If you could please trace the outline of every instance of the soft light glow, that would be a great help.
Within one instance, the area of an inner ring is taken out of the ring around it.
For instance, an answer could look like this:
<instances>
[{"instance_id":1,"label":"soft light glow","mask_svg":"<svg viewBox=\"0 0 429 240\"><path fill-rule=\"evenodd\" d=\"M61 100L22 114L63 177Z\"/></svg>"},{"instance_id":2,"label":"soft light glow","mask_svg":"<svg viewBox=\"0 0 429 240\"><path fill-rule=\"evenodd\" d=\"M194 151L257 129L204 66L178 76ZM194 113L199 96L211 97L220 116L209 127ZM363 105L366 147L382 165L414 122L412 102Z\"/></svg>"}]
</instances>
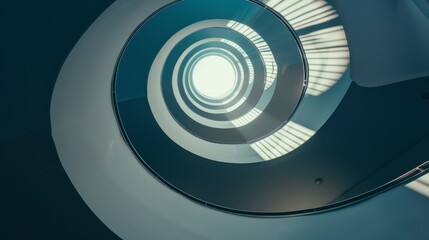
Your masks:
<instances>
[{"instance_id":1,"label":"soft light glow","mask_svg":"<svg viewBox=\"0 0 429 240\"><path fill-rule=\"evenodd\" d=\"M426 174L410 183L405 186L427 197L429 197L429 174Z\"/></svg>"},{"instance_id":2,"label":"soft light glow","mask_svg":"<svg viewBox=\"0 0 429 240\"><path fill-rule=\"evenodd\" d=\"M303 144L312 137L316 133L312 130L297 123L290 121L282 128L276 132L267 137L256 142L250 145L253 149L262 159L267 160L271 160L283 156L297 148Z\"/></svg>"},{"instance_id":3,"label":"soft light glow","mask_svg":"<svg viewBox=\"0 0 429 240\"><path fill-rule=\"evenodd\" d=\"M214 55L209 55L199 60L195 65L193 69L192 76L192 83L198 93L207 98L212 99L219 100L224 98L231 94L234 88L237 83L237 78L235 70L233 65L226 59L220 56Z\"/></svg>"}]
</instances>

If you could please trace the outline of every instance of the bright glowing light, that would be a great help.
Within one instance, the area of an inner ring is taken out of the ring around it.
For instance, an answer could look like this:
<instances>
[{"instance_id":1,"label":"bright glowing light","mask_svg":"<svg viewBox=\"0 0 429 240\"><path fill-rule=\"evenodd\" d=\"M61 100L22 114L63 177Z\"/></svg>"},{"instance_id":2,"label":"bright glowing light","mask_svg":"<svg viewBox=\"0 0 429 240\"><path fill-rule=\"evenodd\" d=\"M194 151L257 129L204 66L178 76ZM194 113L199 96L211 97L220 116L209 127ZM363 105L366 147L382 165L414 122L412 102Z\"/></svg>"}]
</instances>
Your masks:
<instances>
[{"instance_id":1,"label":"bright glowing light","mask_svg":"<svg viewBox=\"0 0 429 240\"><path fill-rule=\"evenodd\" d=\"M233 65L226 59L220 56L214 55L208 55L199 60L195 65L193 69L192 76L192 83L196 91L203 96L210 99L219 100L224 98L231 94L234 88L237 83L237 79L236 72Z\"/></svg>"}]
</instances>

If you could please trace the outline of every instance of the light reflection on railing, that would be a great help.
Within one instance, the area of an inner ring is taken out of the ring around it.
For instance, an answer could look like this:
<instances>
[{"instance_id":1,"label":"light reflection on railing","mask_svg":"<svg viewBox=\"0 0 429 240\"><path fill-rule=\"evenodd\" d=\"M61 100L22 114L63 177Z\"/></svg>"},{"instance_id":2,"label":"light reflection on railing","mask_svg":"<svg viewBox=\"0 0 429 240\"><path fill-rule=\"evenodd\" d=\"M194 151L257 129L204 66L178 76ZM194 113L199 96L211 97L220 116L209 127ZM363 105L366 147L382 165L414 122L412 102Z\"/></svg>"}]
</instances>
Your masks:
<instances>
[{"instance_id":1,"label":"light reflection on railing","mask_svg":"<svg viewBox=\"0 0 429 240\"><path fill-rule=\"evenodd\" d=\"M410 183L406 185L406 187L415 191L427 197L429 197L429 174L426 174Z\"/></svg>"},{"instance_id":2,"label":"light reflection on railing","mask_svg":"<svg viewBox=\"0 0 429 240\"><path fill-rule=\"evenodd\" d=\"M342 25L327 26L321 30L316 30L304 35L299 35L309 66L309 76L306 94L314 96L318 96L333 87L344 74L348 67L349 63L349 52L346 37ZM294 29L295 31L303 29L330 21L339 17L334 8L327 2L323 0L263 0L264 3L284 17Z\"/></svg>"},{"instance_id":3,"label":"light reflection on railing","mask_svg":"<svg viewBox=\"0 0 429 240\"><path fill-rule=\"evenodd\" d=\"M347 68L349 63L349 53L344 31L342 26L336 26L317 31L304 35L300 36L304 51L305 51L309 67L309 79L306 93L315 96L317 96L332 88L343 75Z\"/></svg>"},{"instance_id":4,"label":"light reflection on railing","mask_svg":"<svg viewBox=\"0 0 429 240\"><path fill-rule=\"evenodd\" d=\"M234 126L236 127L240 127L245 125L251 122L259 116L262 112L262 111L256 108L253 108L252 110L243 116L235 120L231 121Z\"/></svg>"},{"instance_id":5,"label":"light reflection on railing","mask_svg":"<svg viewBox=\"0 0 429 240\"><path fill-rule=\"evenodd\" d=\"M226 109L227 112L231 112L233 111L243 104L247 99L246 97L242 97L239 101L232 106Z\"/></svg>"},{"instance_id":6,"label":"light reflection on railing","mask_svg":"<svg viewBox=\"0 0 429 240\"><path fill-rule=\"evenodd\" d=\"M294 122L290 122L279 130L273 134L250 145L255 152L264 160L271 160L282 156L286 154L299 147L315 134L314 131L299 124Z\"/></svg>"},{"instance_id":7,"label":"light reflection on railing","mask_svg":"<svg viewBox=\"0 0 429 240\"><path fill-rule=\"evenodd\" d=\"M243 24L234 21L230 21L227 25L231 29L240 33L250 40L256 47L261 55L265 66L266 71L265 86L264 88L265 90L271 87L274 82L276 81L278 68L273 54L270 48L263 38L255 31L249 27Z\"/></svg>"},{"instance_id":8,"label":"light reflection on railing","mask_svg":"<svg viewBox=\"0 0 429 240\"><path fill-rule=\"evenodd\" d=\"M329 21L338 17L338 15L333 7L323 0L265 0L261 2L263 2L268 6L272 8L283 16L291 25L295 30L299 30L307 27L323 23Z\"/></svg>"}]
</instances>

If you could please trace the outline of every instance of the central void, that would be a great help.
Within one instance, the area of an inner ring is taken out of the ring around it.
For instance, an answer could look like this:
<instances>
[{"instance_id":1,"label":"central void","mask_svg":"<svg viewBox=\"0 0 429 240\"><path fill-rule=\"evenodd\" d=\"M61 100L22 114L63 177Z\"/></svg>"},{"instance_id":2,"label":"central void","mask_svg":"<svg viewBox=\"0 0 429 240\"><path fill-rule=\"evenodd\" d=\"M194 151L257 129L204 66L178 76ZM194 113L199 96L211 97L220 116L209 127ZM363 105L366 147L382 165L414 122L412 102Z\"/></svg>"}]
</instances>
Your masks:
<instances>
[{"instance_id":1,"label":"central void","mask_svg":"<svg viewBox=\"0 0 429 240\"><path fill-rule=\"evenodd\" d=\"M237 75L234 67L232 63L223 57L216 55L209 55L203 57L196 62L192 71L192 83L196 91L202 96L209 99L214 100L221 100L225 98L231 94L235 87L237 83Z\"/></svg>"}]
</instances>

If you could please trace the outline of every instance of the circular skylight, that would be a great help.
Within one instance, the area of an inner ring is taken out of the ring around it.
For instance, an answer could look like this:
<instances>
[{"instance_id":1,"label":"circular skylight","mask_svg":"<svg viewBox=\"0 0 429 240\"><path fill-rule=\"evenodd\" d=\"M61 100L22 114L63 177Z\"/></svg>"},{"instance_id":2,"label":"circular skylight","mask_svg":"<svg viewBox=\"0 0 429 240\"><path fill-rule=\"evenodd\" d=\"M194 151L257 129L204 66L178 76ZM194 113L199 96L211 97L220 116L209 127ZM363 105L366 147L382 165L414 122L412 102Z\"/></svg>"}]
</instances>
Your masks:
<instances>
[{"instance_id":1,"label":"circular skylight","mask_svg":"<svg viewBox=\"0 0 429 240\"><path fill-rule=\"evenodd\" d=\"M235 70L233 65L226 59L220 56L214 55L209 55L200 59L195 65L192 72L192 83L199 94L209 99L218 100L225 98L232 93L237 82L237 78Z\"/></svg>"}]
</instances>

